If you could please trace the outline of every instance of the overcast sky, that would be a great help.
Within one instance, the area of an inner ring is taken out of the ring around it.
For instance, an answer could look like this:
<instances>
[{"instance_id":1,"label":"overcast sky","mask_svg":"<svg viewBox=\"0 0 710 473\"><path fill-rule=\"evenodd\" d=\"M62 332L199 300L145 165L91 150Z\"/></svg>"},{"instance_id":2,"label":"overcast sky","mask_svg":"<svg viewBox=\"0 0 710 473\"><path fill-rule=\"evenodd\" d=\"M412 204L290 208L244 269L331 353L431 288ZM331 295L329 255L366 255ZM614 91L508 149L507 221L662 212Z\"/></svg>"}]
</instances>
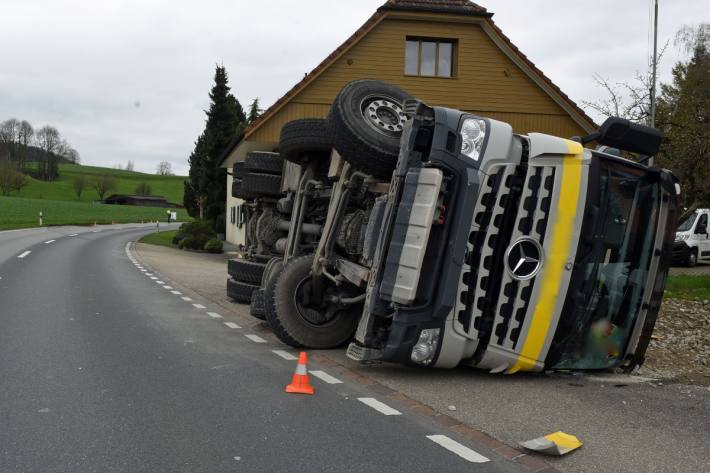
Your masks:
<instances>
[{"instance_id":1,"label":"overcast sky","mask_svg":"<svg viewBox=\"0 0 710 473\"><path fill-rule=\"evenodd\" d=\"M266 108L357 29L385 0L270 0L266 2L238 0L169 1L165 0L72 0L0 0L0 121L12 117L28 120L36 127L52 123L80 153L84 164L109 166L133 160L138 171L154 172L160 160L168 160L177 174L187 174L187 157L202 129L215 63L223 63L229 72L231 89L245 108L255 96ZM486 0L479 3L495 13L494 21L533 62L575 101L593 100L603 95L592 80L593 72L614 80L632 79L636 71L645 71L649 49L649 0L597 0L593 2L568 0ZM669 80L671 67L682 55L671 43L679 27L708 19L707 2L695 0L661 0L659 45L672 40L659 74L662 80Z\"/></svg>"}]
</instances>

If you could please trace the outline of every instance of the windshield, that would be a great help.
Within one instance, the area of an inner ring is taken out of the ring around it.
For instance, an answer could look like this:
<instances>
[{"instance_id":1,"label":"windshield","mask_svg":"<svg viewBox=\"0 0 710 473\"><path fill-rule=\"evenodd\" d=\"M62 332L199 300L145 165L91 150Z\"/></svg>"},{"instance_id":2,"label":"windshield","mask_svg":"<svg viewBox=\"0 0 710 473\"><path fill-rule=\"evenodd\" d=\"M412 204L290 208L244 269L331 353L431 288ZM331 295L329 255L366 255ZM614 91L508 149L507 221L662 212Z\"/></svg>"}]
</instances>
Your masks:
<instances>
[{"instance_id":1,"label":"windshield","mask_svg":"<svg viewBox=\"0 0 710 473\"><path fill-rule=\"evenodd\" d=\"M577 310L574 330L565 336L564 351L555 368L599 369L615 366L623 357L626 344L640 310L653 245L658 209L658 186L647 179L644 172L607 159L600 158L599 188L600 206L594 232L595 240L591 256L580 270L585 271L583 288L584 302Z\"/></svg>"},{"instance_id":2,"label":"windshield","mask_svg":"<svg viewBox=\"0 0 710 473\"><path fill-rule=\"evenodd\" d=\"M698 213L696 212L687 217L682 223L678 226L677 231L681 232L685 231L689 231L692 227L697 217Z\"/></svg>"}]
</instances>

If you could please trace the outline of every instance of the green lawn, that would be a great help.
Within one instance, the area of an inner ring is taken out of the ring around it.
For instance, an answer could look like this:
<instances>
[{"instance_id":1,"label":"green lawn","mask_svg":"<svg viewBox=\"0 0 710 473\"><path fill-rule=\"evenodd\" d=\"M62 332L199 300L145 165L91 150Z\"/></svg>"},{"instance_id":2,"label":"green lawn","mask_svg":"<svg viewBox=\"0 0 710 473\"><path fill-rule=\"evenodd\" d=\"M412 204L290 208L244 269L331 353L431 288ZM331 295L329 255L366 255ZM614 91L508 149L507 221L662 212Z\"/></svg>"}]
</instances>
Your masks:
<instances>
[{"instance_id":1,"label":"green lawn","mask_svg":"<svg viewBox=\"0 0 710 473\"><path fill-rule=\"evenodd\" d=\"M172 238L177 234L178 230L172 230L166 231L158 232L146 235L139 239L139 243L144 243L175 248L177 247L172 244Z\"/></svg>"},{"instance_id":2,"label":"green lawn","mask_svg":"<svg viewBox=\"0 0 710 473\"><path fill-rule=\"evenodd\" d=\"M12 196L28 198L80 202L90 202L98 199L97 192L91 187L91 183L99 175L108 174L114 177L116 181L116 189L108 193L105 197L111 194L134 194L137 186L144 182L150 185L152 194L165 197L169 202L182 204L183 200L183 182L186 178L182 176L161 176L136 172L99 167L68 164L62 164L59 168L60 177L55 182L46 182L29 178L29 184L19 192L14 192ZM85 177L86 185L79 201L76 196L73 187L73 181L75 177L80 175Z\"/></svg>"},{"instance_id":3,"label":"green lawn","mask_svg":"<svg viewBox=\"0 0 710 473\"><path fill-rule=\"evenodd\" d=\"M665 297L690 300L710 300L710 276L699 276L678 275L674 276L669 276L666 284Z\"/></svg>"},{"instance_id":4,"label":"green lawn","mask_svg":"<svg viewBox=\"0 0 710 473\"><path fill-rule=\"evenodd\" d=\"M43 212L44 225L92 224L95 222L100 224L121 223L127 223L156 220L166 221L166 208L118 205L107 205L98 203L39 199L12 197L0 197L0 230L38 226L38 212ZM170 209L177 210L179 222L191 220L184 209Z\"/></svg>"}]
</instances>

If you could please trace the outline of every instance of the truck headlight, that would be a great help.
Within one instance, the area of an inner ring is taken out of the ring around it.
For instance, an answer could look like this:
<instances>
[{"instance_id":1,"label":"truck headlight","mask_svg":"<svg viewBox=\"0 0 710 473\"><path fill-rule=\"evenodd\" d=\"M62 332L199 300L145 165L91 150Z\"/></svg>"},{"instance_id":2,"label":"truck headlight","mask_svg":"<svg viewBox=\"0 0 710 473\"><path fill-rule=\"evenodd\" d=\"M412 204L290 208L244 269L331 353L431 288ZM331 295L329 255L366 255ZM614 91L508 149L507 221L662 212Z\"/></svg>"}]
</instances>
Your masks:
<instances>
[{"instance_id":1,"label":"truck headlight","mask_svg":"<svg viewBox=\"0 0 710 473\"><path fill-rule=\"evenodd\" d=\"M690 235L686 234L676 234L675 239L675 241L683 241L688 239Z\"/></svg>"},{"instance_id":2,"label":"truck headlight","mask_svg":"<svg viewBox=\"0 0 710 473\"><path fill-rule=\"evenodd\" d=\"M423 329L420 334L418 341L414 346L411 353L411 360L416 363L424 365L427 365L431 363L437 350L439 338L440 330L439 328L434 328L432 329Z\"/></svg>"},{"instance_id":3,"label":"truck headlight","mask_svg":"<svg viewBox=\"0 0 710 473\"><path fill-rule=\"evenodd\" d=\"M486 135L486 125L485 120L473 118L468 118L463 121L460 132L462 138L461 153L471 158L476 162L479 158L484 139Z\"/></svg>"}]
</instances>

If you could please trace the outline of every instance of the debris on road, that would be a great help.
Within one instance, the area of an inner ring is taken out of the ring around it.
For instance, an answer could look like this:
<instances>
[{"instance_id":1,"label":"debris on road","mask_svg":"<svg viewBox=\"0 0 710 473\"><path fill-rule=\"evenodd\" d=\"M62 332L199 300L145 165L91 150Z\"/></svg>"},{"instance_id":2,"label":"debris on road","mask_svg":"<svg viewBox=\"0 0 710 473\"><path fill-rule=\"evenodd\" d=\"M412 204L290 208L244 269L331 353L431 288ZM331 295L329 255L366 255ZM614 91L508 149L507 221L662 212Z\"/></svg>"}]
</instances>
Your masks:
<instances>
[{"instance_id":1,"label":"debris on road","mask_svg":"<svg viewBox=\"0 0 710 473\"><path fill-rule=\"evenodd\" d=\"M582 446L582 442L574 435L567 434L561 431L558 431L544 436L520 443L524 448L544 454L556 456L562 456Z\"/></svg>"}]
</instances>

